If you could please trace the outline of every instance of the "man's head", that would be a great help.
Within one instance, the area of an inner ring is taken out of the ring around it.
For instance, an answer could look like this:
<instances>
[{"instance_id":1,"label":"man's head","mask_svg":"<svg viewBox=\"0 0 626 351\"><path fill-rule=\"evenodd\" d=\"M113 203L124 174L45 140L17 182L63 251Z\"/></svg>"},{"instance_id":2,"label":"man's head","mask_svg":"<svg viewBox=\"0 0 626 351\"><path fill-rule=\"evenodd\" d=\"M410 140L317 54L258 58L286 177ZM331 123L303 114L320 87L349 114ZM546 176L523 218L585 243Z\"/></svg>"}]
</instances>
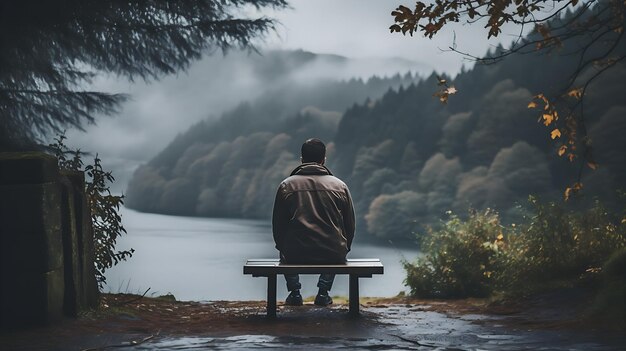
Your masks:
<instances>
[{"instance_id":1,"label":"man's head","mask_svg":"<svg viewBox=\"0 0 626 351\"><path fill-rule=\"evenodd\" d=\"M325 164L326 154L326 147L324 143L320 140L316 138L311 138L304 142L301 148L301 159L302 163L309 163L313 162L321 164Z\"/></svg>"}]
</instances>

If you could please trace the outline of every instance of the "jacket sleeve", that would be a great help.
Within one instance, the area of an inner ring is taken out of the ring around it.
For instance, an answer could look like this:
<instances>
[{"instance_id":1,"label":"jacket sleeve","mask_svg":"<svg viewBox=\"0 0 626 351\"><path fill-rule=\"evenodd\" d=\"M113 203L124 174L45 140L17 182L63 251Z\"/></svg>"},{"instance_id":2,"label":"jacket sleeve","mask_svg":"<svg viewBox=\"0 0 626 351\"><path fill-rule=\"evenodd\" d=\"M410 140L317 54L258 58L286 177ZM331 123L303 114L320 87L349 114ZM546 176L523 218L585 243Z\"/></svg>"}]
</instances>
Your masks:
<instances>
[{"instance_id":1,"label":"jacket sleeve","mask_svg":"<svg viewBox=\"0 0 626 351\"><path fill-rule=\"evenodd\" d=\"M347 242L348 251L350 251L355 232L355 214L352 200L350 192L346 186L346 202L344 211L343 211L345 231Z\"/></svg>"},{"instance_id":2,"label":"jacket sleeve","mask_svg":"<svg viewBox=\"0 0 626 351\"><path fill-rule=\"evenodd\" d=\"M285 237L288 221L289 219L286 214L286 206L285 199L283 195L283 185L281 184L278 189L276 195L273 208L272 223L272 228L275 245L276 249L282 252L282 242Z\"/></svg>"}]
</instances>

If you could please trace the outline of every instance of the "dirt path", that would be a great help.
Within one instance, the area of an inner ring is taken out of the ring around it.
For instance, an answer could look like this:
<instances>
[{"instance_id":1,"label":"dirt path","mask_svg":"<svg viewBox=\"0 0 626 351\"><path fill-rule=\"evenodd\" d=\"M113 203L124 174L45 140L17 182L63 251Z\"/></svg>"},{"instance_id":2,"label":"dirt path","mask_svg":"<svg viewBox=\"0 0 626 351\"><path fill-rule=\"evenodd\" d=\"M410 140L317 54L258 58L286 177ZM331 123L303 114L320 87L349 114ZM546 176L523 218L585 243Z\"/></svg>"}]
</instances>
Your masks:
<instances>
[{"instance_id":1,"label":"dirt path","mask_svg":"<svg viewBox=\"0 0 626 351\"><path fill-rule=\"evenodd\" d=\"M55 326L22 331L4 332L0 333L0 350L79 350L96 349L119 350L235 350L243 349L314 350L336 349L365 350L455 350L514 350L533 349L556 350L621 350L626 346L626 339L621 332L607 332L583 326L570 316L576 315L568 308L559 313L536 314L532 308L521 309L517 306L488 306L484 300L433 301L400 298L388 299L363 299L362 317L354 319L347 316L347 304L339 298L331 308L320 308L308 303L301 307L280 307L277 320L269 320L264 316L265 306L263 301L239 302L220 301L207 303L170 301L162 299L141 298L131 295L104 295L101 312L83 315L77 320L67 320ZM534 307L546 311L539 303Z\"/></svg>"}]
</instances>

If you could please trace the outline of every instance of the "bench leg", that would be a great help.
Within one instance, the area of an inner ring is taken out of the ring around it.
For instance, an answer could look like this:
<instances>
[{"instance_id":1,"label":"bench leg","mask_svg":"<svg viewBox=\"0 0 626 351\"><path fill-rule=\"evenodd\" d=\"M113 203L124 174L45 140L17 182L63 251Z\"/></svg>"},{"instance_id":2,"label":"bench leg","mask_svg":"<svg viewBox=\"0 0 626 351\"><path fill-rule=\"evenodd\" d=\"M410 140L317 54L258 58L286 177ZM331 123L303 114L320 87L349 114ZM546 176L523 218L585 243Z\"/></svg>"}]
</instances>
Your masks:
<instances>
[{"instance_id":1,"label":"bench leg","mask_svg":"<svg viewBox=\"0 0 626 351\"><path fill-rule=\"evenodd\" d=\"M349 277L349 315L354 316L359 316L359 280L358 282L359 276L351 274Z\"/></svg>"},{"instance_id":2,"label":"bench leg","mask_svg":"<svg viewBox=\"0 0 626 351\"><path fill-rule=\"evenodd\" d=\"M272 318L276 317L277 301L277 274L269 275L268 274L267 303L267 317Z\"/></svg>"}]
</instances>

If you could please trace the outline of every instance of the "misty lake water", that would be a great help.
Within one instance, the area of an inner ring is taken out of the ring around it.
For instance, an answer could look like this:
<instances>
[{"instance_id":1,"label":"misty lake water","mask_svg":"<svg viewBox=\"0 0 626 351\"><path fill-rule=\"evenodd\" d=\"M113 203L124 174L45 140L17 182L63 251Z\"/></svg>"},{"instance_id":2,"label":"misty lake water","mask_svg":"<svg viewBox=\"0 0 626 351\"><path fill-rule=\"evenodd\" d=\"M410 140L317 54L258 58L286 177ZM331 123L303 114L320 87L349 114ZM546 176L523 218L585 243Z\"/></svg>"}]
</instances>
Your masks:
<instances>
[{"instance_id":1,"label":"misty lake water","mask_svg":"<svg viewBox=\"0 0 626 351\"><path fill-rule=\"evenodd\" d=\"M261 300L266 298L266 279L243 275L243 265L248 258L261 258L276 257L279 253L275 250L269 221L254 220L186 217L143 213L123 208L122 213L123 223L128 232L118 240L117 248L121 250L132 248L136 250L132 258L106 271L107 285L104 291L141 294L149 288L148 296L156 296L170 293L180 300L210 301L215 300ZM395 296L401 291L406 291L403 281L405 275L401 263L403 257L413 261L419 253L414 249L377 246L359 242L358 229L349 258L380 258L385 267L385 274L360 279L360 291L362 296L377 296L382 297ZM313 296L316 292L317 276L303 275L301 279L303 285L302 292L304 296ZM346 275L338 275L330 294L348 296L348 280ZM283 279L278 278L278 295L281 300L288 294Z\"/></svg>"}]
</instances>

